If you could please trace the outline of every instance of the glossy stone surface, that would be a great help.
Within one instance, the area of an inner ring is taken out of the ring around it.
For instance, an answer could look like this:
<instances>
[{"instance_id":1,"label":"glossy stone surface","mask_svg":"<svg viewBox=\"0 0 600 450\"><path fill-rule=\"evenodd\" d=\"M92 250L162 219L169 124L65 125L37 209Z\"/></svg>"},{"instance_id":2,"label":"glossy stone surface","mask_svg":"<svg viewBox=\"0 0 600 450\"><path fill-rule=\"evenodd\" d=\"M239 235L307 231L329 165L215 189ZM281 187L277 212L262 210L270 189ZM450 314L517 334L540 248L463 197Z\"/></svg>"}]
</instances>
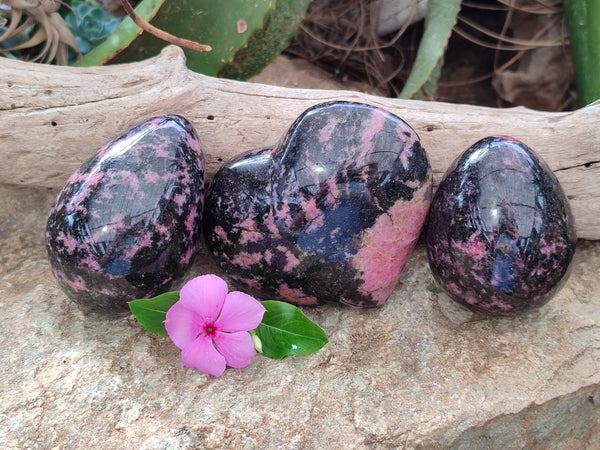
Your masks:
<instances>
[{"instance_id":1,"label":"glossy stone surface","mask_svg":"<svg viewBox=\"0 0 600 450\"><path fill-rule=\"evenodd\" d=\"M372 106L345 102L333 102L314 106L299 117L275 147L256 150L243 155L222 167L211 184L206 199L204 228L207 245L219 266L247 289L264 299L279 299L298 304L311 305L327 302L341 303L356 307L381 306L391 293L423 226L431 198L432 180L430 165L416 133L398 117Z\"/></svg>"},{"instance_id":2,"label":"glossy stone surface","mask_svg":"<svg viewBox=\"0 0 600 450\"><path fill-rule=\"evenodd\" d=\"M471 309L488 315L509 315L545 304L567 279L569 266L574 254L576 241L574 223L567 200L555 176L543 160L523 143L506 136L495 136L482 139L467 150L453 163L435 195L431 206L427 237L427 246L430 266L436 280L451 298Z\"/></svg>"},{"instance_id":3,"label":"glossy stone surface","mask_svg":"<svg viewBox=\"0 0 600 450\"><path fill-rule=\"evenodd\" d=\"M173 281L182 276L192 262L200 237L204 186L204 161L200 142L192 125L184 117L176 115L160 115L142 122L108 144L71 176L59 194L49 216L46 234L46 245L52 270L60 286L68 296L89 309L121 313L128 311L127 301L137 298L148 298L168 290Z\"/></svg>"}]
</instances>

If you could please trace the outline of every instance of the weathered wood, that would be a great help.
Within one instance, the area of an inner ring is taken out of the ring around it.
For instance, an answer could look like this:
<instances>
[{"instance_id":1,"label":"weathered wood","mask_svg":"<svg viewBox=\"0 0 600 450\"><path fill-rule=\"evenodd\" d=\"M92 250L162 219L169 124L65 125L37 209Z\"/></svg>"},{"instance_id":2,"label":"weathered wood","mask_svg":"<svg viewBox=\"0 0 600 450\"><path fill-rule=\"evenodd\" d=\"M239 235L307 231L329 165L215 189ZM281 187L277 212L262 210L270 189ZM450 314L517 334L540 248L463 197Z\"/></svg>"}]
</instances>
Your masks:
<instances>
[{"instance_id":1,"label":"weathered wood","mask_svg":"<svg viewBox=\"0 0 600 450\"><path fill-rule=\"evenodd\" d=\"M524 108L498 109L457 104L393 99L346 91L292 89L206 77L186 69L183 51L171 45L155 58L137 63L89 68L60 67L28 63L0 57L0 183L60 187L74 170L108 141L143 119L158 113L180 113L193 122L204 145L209 179L223 162L244 151L274 144L296 117L309 106L325 101L342 100L365 102L387 109L406 120L419 134L430 157L436 184L456 156L479 139L489 135L504 134L520 139L541 155L555 172L571 202L580 238L600 240L600 101L574 112L560 113L540 112Z\"/></svg>"}]
</instances>

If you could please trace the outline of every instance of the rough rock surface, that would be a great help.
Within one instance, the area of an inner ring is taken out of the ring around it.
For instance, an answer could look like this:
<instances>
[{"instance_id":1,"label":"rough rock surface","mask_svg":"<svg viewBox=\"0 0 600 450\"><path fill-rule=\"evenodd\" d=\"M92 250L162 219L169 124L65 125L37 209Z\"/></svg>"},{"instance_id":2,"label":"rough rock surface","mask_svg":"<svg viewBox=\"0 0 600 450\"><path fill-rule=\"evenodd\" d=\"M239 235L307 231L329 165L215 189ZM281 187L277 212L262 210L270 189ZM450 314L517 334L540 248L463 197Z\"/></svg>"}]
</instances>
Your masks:
<instances>
[{"instance_id":1,"label":"rough rock surface","mask_svg":"<svg viewBox=\"0 0 600 450\"><path fill-rule=\"evenodd\" d=\"M450 448L473 449L508 448L600 448L600 242L579 241L571 277L556 298L537 311L516 318L480 319L439 293L428 267L424 245L418 245L404 270L397 288L383 308L359 311L333 306L308 307L304 311L327 331L331 342L315 355L277 360L256 357L247 369L229 370L216 379L180 365L179 351L168 339L147 333L131 317L112 320L100 315L85 316L58 288L48 265L44 245L45 220L57 192L0 186L0 358L3 370L0 385L0 447L5 448L138 448L142 449L225 448ZM260 82L307 87L325 87L328 80L314 69L279 60L260 75ZM190 275L218 270L202 248Z\"/></svg>"},{"instance_id":2,"label":"rough rock surface","mask_svg":"<svg viewBox=\"0 0 600 450\"><path fill-rule=\"evenodd\" d=\"M600 242L580 241L574 258L572 275L558 295L538 311L514 318L483 319L459 307L438 291L428 268L425 249L421 243L413 253L390 300L379 309L359 310L330 306L304 309L328 334L331 342L314 355L272 361L258 355L246 369L229 369L218 379L181 366L178 349L167 339L147 333L130 316L114 320L97 314L86 315L58 289L48 265L44 245L45 219L57 192L0 186L0 355L3 371L0 387L0 447L5 448L293 448L532 448L600 448ZM203 248L193 269L193 274L217 271Z\"/></svg>"}]
</instances>

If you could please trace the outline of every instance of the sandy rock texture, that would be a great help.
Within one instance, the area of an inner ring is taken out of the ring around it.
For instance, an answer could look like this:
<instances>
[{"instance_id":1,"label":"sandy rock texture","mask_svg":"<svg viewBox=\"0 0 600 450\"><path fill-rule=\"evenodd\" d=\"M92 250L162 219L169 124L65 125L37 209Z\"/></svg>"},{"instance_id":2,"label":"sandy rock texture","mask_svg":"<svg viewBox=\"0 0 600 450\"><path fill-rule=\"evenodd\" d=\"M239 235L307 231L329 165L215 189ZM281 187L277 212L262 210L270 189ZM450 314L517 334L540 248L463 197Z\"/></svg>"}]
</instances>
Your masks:
<instances>
[{"instance_id":1,"label":"sandy rock texture","mask_svg":"<svg viewBox=\"0 0 600 450\"><path fill-rule=\"evenodd\" d=\"M293 448L554 448L600 448L600 242L580 241L568 283L550 303L535 312L515 318L484 319L464 310L439 293L429 272L424 245L417 246L392 296L383 307L364 311L328 305L304 311L329 334L330 342L315 355L274 360L257 356L246 369L229 369L218 379L181 366L178 349L166 338L148 333L130 317L110 318L100 315L85 315L57 288L47 263L43 239L46 217L56 192L0 185L0 358L3 370L0 386L0 445L4 448ZM206 250L201 250L190 276L217 270Z\"/></svg>"}]
</instances>

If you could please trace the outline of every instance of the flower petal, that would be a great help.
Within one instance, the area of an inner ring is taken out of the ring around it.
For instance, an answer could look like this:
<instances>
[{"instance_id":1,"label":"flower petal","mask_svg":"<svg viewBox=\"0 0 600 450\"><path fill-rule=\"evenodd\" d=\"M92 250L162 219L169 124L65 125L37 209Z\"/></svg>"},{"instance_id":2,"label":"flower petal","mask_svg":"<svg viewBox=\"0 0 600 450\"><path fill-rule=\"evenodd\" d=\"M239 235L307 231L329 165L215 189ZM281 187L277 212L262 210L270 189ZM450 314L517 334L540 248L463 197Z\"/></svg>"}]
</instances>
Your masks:
<instances>
[{"instance_id":1,"label":"flower petal","mask_svg":"<svg viewBox=\"0 0 600 450\"><path fill-rule=\"evenodd\" d=\"M226 366L226 360L224 356L219 353L213 344L212 339L209 335L205 334L200 336L184 348L181 354L181 359L183 364L188 367L197 369L216 377L221 376L225 370Z\"/></svg>"},{"instance_id":2,"label":"flower petal","mask_svg":"<svg viewBox=\"0 0 600 450\"><path fill-rule=\"evenodd\" d=\"M246 367L250 362L252 358L257 354L251 337L249 333L244 331L240 332L232 333L225 333L217 332L214 337L214 340L219 353L224 356L227 365L231 367L238 368Z\"/></svg>"},{"instance_id":3,"label":"flower petal","mask_svg":"<svg viewBox=\"0 0 600 450\"><path fill-rule=\"evenodd\" d=\"M228 290L227 283L218 276L211 274L196 277L186 283L180 290L180 302L189 309L193 310L206 321L214 321L218 316L225 300Z\"/></svg>"},{"instance_id":4,"label":"flower petal","mask_svg":"<svg viewBox=\"0 0 600 450\"><path fill-rule=\"evenodd\" d=\"M222 308L221 314L215 323L220 331L230 332L247 331L257 328L262 320L264 313L266 309L259 301L247 294L237 291L233 291L226 295L225 301Z\"/></svg>"},{"instance_id":5,"label":"flower petal","mask_svg":"<svg viewBox=\"0 0 600 450\"><path fill-rule=\"evenodd\" d=\"M203 320L196 312L189 309L178 301L167 311L164 325L168 335L175 345L181 349L183 349L189 344L194 341L202 329Z\"/></svg>"}]
</instances>

